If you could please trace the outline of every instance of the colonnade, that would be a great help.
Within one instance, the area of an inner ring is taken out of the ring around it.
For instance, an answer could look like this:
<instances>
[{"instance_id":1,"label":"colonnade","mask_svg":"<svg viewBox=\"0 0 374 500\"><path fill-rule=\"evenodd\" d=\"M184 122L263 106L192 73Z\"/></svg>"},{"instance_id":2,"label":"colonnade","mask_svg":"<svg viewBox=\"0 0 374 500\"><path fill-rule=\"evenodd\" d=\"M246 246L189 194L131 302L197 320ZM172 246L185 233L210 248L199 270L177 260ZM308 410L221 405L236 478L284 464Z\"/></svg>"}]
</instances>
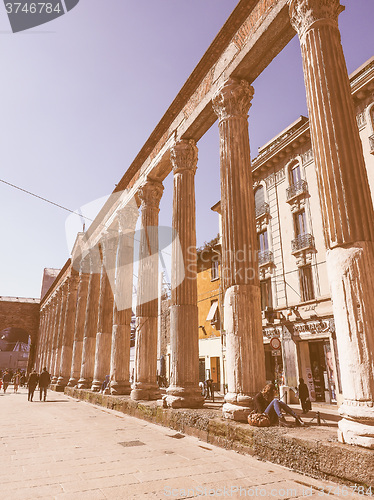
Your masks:
<instances>
[{"instance_id":1,"label":"colonnade","mask_svg":"<svg viewBox=\"0 0 374 500\"><path fill-rule=\"evenodd\" d=\"M345 402L340 409L343 419L339 424L341 440L374 448L374 363L374 283L368 271L374 264L374 214L352 102L346 66L340 42L338 15L343 9L338 0L289 0L291 22L298 34L301 45L313 148L318 176L339 354ZM112 394L130 394L134 400L154 400L160 397L156 379L157 365L158 212L163 189L161 180L147 177L138 192L142 230L140 244L137 291L135 365L134 381L130 387L129 361L134 232L139 212L126 206L117 210L115 220L102 235L97 245L82 255L79 272L73 270L43 305L36 359L38 368L46 365L58 387L73 386L98 391L106 374L110 374ZM219 125L222 223L222 279L224 295L224 326L227 342L226 363L228 388L223 409L225 417L244 421L251 408L252 397L266 384L257 260L257 241L248 129L248 113L254 92L248 82L230 77L213 96L212 105ZM171 407L198 407L203 404L198 385L198 330L196 272L196 235L194 179L197 166L197 147L194 141L182 138L170 150L170 168L173 173L173 227L179 239L173 241L170 349L171 353L171 380L163 403Z\"/></svg>"}]
</instances>

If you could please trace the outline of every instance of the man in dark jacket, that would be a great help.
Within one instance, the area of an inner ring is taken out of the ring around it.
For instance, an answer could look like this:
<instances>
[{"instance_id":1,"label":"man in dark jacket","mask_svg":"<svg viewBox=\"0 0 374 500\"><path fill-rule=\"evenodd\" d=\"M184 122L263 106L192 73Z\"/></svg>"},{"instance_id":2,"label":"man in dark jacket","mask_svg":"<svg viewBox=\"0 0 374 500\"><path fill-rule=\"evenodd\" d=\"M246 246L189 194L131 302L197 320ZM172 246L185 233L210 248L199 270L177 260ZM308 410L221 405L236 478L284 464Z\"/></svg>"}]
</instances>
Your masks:
<instances>
[{"instance_id":1,"label":"man in dark jacket","mask_svg":"<svg viewBox=\"0 0 374 500\"><path fill-rule=\"evenodd\" d=\"M36 369L34 369L29 376L27 384L28 386L28 401L33 401L33 397L35 389L38 383L39 377L35 370Z\"/></svg>"},{"instance_id":2,"label":"man in dark jacket","mask_svg":"<svg viewBox=\"0 0 374 500\"><path fill-rule=\"evenodd\" d=\"M50 375L47 370L45 366L42 372L39 377L40 400L41 401L42 401L42 396L44 392L44 398L43 400L46 401L47 391L47 389L51 381L51 379Z\"/></svg>"},{"instance_id":3,"label":"man in dark jacket","mask_svg":"<svg viewBox=\"0 0 374 500\"><path fill-rule=\"evenodd\" d=\"M6 370L2 378L3 386L3 390L5 394L7 389L11 381L11 374Z\"/></svg>"},{"instance_id":4,"label":"man in dark jacket","mask_svg":"<svg viewBox=\"0 0 374 500\"><path fill-rule=\"evenodd\" d=\"M311 406L309 396L309 392L308 388L303 379L304 378L300 378L299 381L299 385L298 389L299 397L301 404L303 412L301 413L306 414L311 408Z\"/></svg>"}]
</instances>

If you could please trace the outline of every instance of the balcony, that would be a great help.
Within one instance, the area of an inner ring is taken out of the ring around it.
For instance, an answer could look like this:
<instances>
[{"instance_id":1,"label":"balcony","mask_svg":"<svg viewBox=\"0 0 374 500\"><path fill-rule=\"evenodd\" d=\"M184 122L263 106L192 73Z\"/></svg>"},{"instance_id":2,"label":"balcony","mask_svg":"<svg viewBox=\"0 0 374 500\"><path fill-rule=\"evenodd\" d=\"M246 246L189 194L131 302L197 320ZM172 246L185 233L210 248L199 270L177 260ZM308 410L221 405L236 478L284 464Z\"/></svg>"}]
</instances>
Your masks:
<instances>
[{"instance_id":1,"label":"balcony","mask_svg":"<svg viewBox=\"0 0 374 500\"><path fill-rule=\"evenodd\" d=\"M256 207L255 211L255 215L256 219L265 215L269 215L270 213L270 211L269 204L265 202L260 205L261 206Z\"/></svg>"},{"instance_id":2,"label":"balcony","mask_svg":"<svg viewBox=\"0 0 374 500\"><path fill-rule=\"evenodd\" d=\"M292 254L296 254L299 252L307 250L314 249L315 247L315 242L314 237L310 234L300 234L296 239L292 240L291 244L292 246Z\"/></svg>"},{"instance_id":3,"label":"balcony","mask_svg":"<svg viewBox=\"0 0 374 500\"><path fill-rule=\"evenodd\" d=\"M288 188L287 189L286 194L287 198L287 202L291 202L297 198L300 197L304 196L304 197L308 195L308 185L306 181L305 180L301 180L292 185Z\"/></svg>"},{"instance_id":4,"label":"balcony","mask_svg":"<svg viewBox=\"0 0 374 500\"><path fill-rule=\"evenodd\" d=\"M258 256L259 267L267 265L272 264L274 263L274 259L273 254L271 251L268 250L264 251L259 251Z\"/></svg>"},{"instance_id":5,"label":"balcony","mask_svg":"<svg viewBox=\"0 0 374 500\"><path fill-rule=\"evenodd\" d=\"M369 137L370 153L373 154L374 154L374 134Z\"/></svg>"}]
</instances>

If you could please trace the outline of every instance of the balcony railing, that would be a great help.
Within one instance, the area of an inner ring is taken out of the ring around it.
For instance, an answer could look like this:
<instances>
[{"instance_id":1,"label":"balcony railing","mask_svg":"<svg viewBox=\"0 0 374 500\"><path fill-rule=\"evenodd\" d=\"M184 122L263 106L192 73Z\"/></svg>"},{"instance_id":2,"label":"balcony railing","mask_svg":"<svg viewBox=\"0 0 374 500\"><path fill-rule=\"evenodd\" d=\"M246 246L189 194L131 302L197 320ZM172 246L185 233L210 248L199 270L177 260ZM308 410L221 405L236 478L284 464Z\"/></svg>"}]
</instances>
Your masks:
<instances>
[{"instance_id":1,"label":"balcony railing","mask_svg":"<svg viewBox=\"0 0 374 500\"><path fill-rule=\"evenodd\" d=\"M269 204L265 202L260 205L261 206L256 207L255 213L255 217L258 218L264 215L270 214L270 211Z\"/></svg>"},{"instance_id":2,"label":"balcony railing","mask_svg":"<svg viewBox=\"0 0 374 500\"><path fill-rule=\"evenodd\" d=\"M371 154L374 154L374 134L370 136L369 139L370 150Z\"/></svg>"},{"instance_id":3,"label":"balcony railing","mask_svg":"<svg viewBox=\"0 0 374 500\"><path fill-rule=\"evenodd\" d=\"M301 180L292 185L288 188L287 189L286 194L287 192L287 201L289 201L298 196L302 195L306 195L308 192L308 185L306 181L305 180Z\"/></svg>"},{"instance_id":4,"label":"balcony railing","mask_svg":"<svg viewBox=\"0 0 374 500\"><path fill-rule=\"evenodd\" d=\"M259 251L258 258L259 266L262 266L273 263L274 261L273 253L271 251L267 250L265 251Z\"/></svg>"},{"instance_id":5,"label":"balcony railing","mask_svg":"<svg viewBox=\"0 0 374 500\"><path fill-rule=\"evenodd\" d=\"M296 239L292 240L291 245L292 243L292 253L295 253L299 251L310 249L315 247L314 237L310 234L300 234Z\"/></svg>"}]
</instances>

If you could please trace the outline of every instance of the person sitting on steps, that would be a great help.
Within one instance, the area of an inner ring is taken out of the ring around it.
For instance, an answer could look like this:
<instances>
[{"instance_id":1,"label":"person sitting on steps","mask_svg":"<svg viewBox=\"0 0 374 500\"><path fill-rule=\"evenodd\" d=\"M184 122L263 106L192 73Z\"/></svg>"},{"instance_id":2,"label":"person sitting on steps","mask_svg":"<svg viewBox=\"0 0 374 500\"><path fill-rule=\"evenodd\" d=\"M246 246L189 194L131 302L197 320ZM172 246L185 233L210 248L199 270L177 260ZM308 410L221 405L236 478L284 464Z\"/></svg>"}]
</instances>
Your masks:
<instances>
[{"instance_id":1,"label":"person sitting on steps","mask_svg":"<svg viewBox=\"0 0 374 500\"><path fill-rule=\"evenodd\" d=\"M280 426L290 426L285 419L282 413L282 409L286 413L294 417L296 425L302 426L306 425L299 416L285 403L274 397L276 393L275 385L271 383L265 386L254 398L254 408L257 413L264 413L269 415L271 425L274 425L278 422Z\"/></svg>"}]
</instances>

